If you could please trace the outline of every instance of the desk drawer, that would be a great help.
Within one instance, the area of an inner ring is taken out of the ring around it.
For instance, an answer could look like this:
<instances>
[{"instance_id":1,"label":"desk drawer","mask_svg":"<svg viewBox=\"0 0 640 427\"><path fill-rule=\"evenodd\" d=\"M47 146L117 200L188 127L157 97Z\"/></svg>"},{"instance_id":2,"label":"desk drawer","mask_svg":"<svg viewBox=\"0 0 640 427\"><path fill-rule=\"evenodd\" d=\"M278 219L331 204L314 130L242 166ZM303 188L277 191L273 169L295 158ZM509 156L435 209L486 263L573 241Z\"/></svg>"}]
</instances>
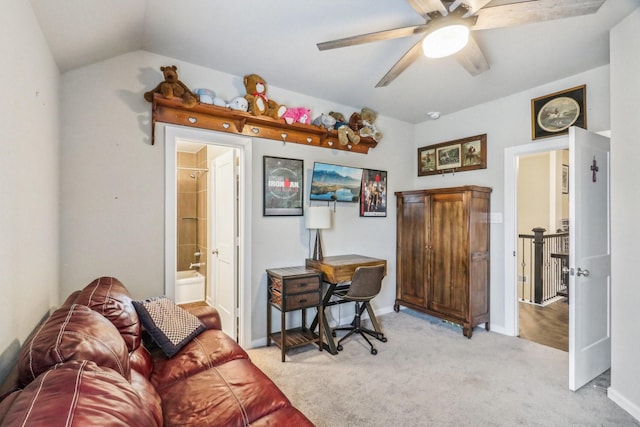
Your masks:
<instances>
[{"instance_id":1,"label":"desk drawer","mask_svg":"<svg viewBox=\"0 0 640 427\"><path fill-rule=\"evenodd\" d=\"M308 293L305 293L285 296L284 301L284 305L283 310L288 311L311 307L317 307L320 302L320 296L319 292L312 292Z\"/></svg>"},{"instance_id":2,"label":"desk drawer","mask_svg":"<svg viewBox=\"0 0 640 427\"><path fill-rule=\"evenodd\" d=\"M294 294L300 292L309 292L316 291L320 289L320 276L313 276L311 277L300 277L296 279L285 279L284 284L284 294Z\"/></svg>"},{"instance_id":3,"label":"desk drawer","mask_svg":"<svg viewBox=\"0 0 640 427\"><path fill-rule=\"evenodd\" d=\"M272 289L289 294L317 291L320 289L321 282L318 275L313 275L315 276L292 278L284 278L284 290L283 287L283 279L276 277L270 277L270 284Z\"/></svg>"}]
</instances>

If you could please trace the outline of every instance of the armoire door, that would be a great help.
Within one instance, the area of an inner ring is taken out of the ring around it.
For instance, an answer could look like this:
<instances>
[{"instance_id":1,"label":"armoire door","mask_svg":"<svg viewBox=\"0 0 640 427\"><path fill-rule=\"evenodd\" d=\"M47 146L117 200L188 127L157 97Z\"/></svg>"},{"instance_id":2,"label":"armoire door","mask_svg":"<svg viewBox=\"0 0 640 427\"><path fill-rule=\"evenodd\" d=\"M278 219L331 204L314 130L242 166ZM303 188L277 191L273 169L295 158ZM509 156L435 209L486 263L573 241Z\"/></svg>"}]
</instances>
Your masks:
<instances>
[{"instance_id":1,"label":"armoire door","mask_svg":"<svg viewBox=\"0 0 640 427\"><path fill-rule=\"evenodd\" d=\"M428 195L407 195L398 199L397 253L400 254L397 261L398 276L397 291L397 299L426 308L426 285L428 277L428 267L429 223L428 219L429 201Z\"/></svg>"},{"instance_id":2,"label":"armoire door","mask_svg":"<svg viewBox=\"0 0 640 427\"><path fill-rule=\"evenodd\" d=\"M464 193L459 192L444 194L433 194L431 200L431 267L432 271L429 289L428 308L432 310L462 319L466 318L467 302L467 271L468 249L467 210L465 206Z\"/></svg>"}]
</instances>

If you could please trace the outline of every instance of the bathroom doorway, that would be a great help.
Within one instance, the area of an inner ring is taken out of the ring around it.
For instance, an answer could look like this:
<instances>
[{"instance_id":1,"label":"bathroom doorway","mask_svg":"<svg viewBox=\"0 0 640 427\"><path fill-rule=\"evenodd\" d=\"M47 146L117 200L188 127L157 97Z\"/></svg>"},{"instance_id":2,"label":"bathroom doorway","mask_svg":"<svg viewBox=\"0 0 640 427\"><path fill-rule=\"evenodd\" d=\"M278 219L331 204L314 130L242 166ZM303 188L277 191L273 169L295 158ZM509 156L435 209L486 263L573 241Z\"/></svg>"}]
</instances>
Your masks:
<instances>
[{"instance_id":1,"label":"bathroom doorway","mask_svg":"<svg viewBox=\"0 0 640 427\"><path fill-rule=\"evenodd\" d=\"M165 293L179 302L186 294L191 302L207 304L216 307L220 313L223 331L246 347L250 347L250 283L250 223L250 215L246 214L251 199L250 186L245 183L251 183L251 138L240 137L209 131L165 125L156 132L164 131L166 180L166 240ZM225 265L225 274L221 276L219 269L216 230L219 209L226 218L232 212L231 242L232 262ZM225 157L233 159L234 173L227 181L233 188L233 198L226 203L215 203L216 170L216 158ZM203 277L203 282L180 283L177 277L186 275Z\"/></svg>"}]
</instances>

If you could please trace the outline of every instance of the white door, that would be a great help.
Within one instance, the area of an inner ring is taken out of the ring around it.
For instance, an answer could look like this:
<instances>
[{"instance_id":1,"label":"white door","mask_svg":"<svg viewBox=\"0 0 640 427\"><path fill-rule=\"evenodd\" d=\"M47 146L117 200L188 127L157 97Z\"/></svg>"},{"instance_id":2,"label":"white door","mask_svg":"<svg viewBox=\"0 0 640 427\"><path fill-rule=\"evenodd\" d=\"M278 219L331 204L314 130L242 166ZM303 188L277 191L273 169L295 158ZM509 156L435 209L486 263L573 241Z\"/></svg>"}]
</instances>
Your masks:
<instances>
[{"instance_id":1,"label":"white door","mask_svg":"<svg viewBox=\"0 0 640 427\"><path fill-rule=\"evenodd\" d=\"M237 298L236 271L237 255L236 244L237 226L236 222L237 196L235 150L230 150L214 159L214 176L212 204L213 221L211 245L209 258L214 267L212 288L213 304L220 314L223 331L235 340L237 339Z\"/></svg>"},{"instance_id":2,"label":"white door","mask_svg":"<svg viewBox=\"0 0 640 427\"><path fill-rule=\"evenodd\" d=\"M609 163L610 144L609 138L572 127L569 134L569 211L570 215L569 298L569 388L575 391L611 366L610 314L610 220Z\"/></svg>"}]
</instances>

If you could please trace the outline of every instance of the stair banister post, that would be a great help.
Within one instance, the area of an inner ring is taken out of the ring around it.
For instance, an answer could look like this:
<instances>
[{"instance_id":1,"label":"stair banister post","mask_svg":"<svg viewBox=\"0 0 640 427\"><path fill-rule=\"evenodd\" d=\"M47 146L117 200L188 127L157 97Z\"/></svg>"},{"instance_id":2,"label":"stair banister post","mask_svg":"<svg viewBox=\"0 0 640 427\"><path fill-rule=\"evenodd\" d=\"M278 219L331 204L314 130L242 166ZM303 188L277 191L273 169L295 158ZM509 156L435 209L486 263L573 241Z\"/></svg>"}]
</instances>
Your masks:
<instances>
[{"instance_id":1,"label":"stair banister post","mask_svg":"<svg viewBox=\"0 0 640 427\"><path fill-rule=\"evenodd\" d=\"M543 258L544 238L543 236L546 229L540 227L532 228L534 235L533 245L534 243L534 302L538 304L542 304L543 294Z\"/></svg>"}]
</instances>

